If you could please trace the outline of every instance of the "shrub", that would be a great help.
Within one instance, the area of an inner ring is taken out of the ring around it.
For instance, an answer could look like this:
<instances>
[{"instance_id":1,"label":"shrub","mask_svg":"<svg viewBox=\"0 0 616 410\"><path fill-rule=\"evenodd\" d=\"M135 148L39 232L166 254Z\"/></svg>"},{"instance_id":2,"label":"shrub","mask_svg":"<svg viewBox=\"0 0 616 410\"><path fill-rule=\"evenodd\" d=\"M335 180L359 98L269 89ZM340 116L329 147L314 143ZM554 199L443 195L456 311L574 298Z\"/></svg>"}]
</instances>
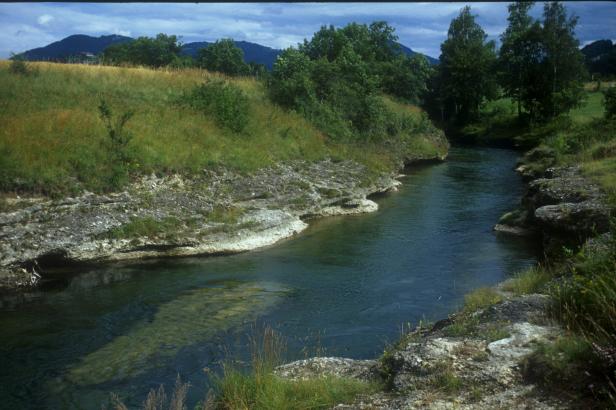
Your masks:
<instances>
[{"instance_id":1,"label":"shrub","mask_svg":"<svg viewBox=\"0 0 616 410\"><path fill-rule=\"evenodd\" d=\"M604 94L604 98L605 114L606 118L616 117L616 87L612 87L602 93Z\"/></svg>"},{"instance_id":2,"label":"shrub","mask_svg":"<svg viewBox=\"0 0 616 410\"><path fill-rule=\"evenodd\" d=\"M219 125L237 133L241 132L247 127L249 116L249 102L248 98L241 89L226 82L222 81L211 81L198 86L188 95L187 100L192 107L213 116Z\"/></svg>"},{"instance_id":3,"label":"shrub","mask_svg":"<svg viewBox=\"0 0 616 410\"><path fill-rule=\"evenodd\" d=\"M26 76L32 74L33 70L28 65L23 57L19 55L13 55L11 58L11 63L9 67L9 71L14 74Z\"/></svg>"},{"instance_id":4,"label":"shrub","mask_svg":"<svg viewBox=\"0 0 616 410\"><path fill-rule=\"evenodd\" d=\"M128 145L132 139L132 135L123 128L135 112L131 111L127 111L114 119L113 112L105 100L101 100L100 105L98 106L100 118L104 123L107 130L109 147L110 163L109 187L113 189L118 189L127 183L129 175L129 169L132 157L129 151Z\"/></svg>"}]
</instances>

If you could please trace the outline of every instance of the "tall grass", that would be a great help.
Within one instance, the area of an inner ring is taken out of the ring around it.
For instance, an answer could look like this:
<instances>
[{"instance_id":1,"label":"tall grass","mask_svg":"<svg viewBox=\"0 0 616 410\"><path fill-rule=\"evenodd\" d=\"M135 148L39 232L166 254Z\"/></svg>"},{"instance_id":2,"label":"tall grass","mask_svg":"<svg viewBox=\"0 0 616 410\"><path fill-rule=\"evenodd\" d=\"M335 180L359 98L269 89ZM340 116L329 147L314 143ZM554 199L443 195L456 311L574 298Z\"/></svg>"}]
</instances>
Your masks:
<instances>
[{"instance_id":1,"label":"tall grass","mask_svg":"<svg viewBox=\"0 0 616 410\"><path fill-rule=\"evenodd\" d=\"M217 394L210 401L209 406L214 408L229 409L281 410L286 409L321 409L330 408L339 403L351 402L358 394L374 392L378 389L378 385L351 379L329 376L296 380L283 379L275 375L274 370L277 365L282 364L286 347L286 343L282 337L270 328L265 328L262 337L253 339L251 369L247 372L230 363L224 365L224 373L222 377L215 380Z\"/></svg>"},{"instance_id":2,"label":"tall grass","mask_svg":"<svg viewBox=\"0 0 616 410\"><path fill-rule=\"evenodd\" d=\"M381 388L379 384L331 376L290 380L277 377L274 371L276 367L284 362L286 350L286 342L284 338L269 327L265 327L261 333L251 339L251 369L243 369L231 362L224 363L222 376L212 375L214 389L210 391L204 401L194 409L213 410L293 410L328 409L337 404L351 402L357 395L373 393ZM168 399L163 386L151 390L142 406L142 410L184 410L186 395L189 387L189 383L182 383L179 375L170 401ZM117 395L112 395L113 410L128 410Z\"/></svg>"},{"instance_id":3,"label":"tall grass","mask_svg":"<svg viewBox=\"0 0 616 410\"><path fill-rule=\"evenodd\" d=\"M514 275L514 277L506 281L503 285L503 290L510 292L517 296L540 292L553 277L547 268L541 265L536 266L533 266Z\"/></svg>"},{"instance_id":4,"label":"tall grass","mask_svg":"<svg viewBox=\"0 0 616 410\"><path fill-rule=\"evenodd\" d=\"M373 144L344 144L332 142L302 116L272 104L266 96L263 84L252 78L232 78L198 69L149 69L70 64L29 63L37 75L27 76L10 73L10 62L0 60L0 191L37 192L45 194L64 193L86 189L96 191L108 190L108 163L110 159L105 148L109 135L97 108L103 99L114 113L134 112L133 116L125 125L125 132L134 137L126 148L131 154L131 172L135 174L178 172L188 174L199 173L202 169L222 166L241 172L249 172L282 161L300 159L311 161L329 157L352 159L368 165L370 173L390 170L397 160L390 147ZM228 126L226 111L222 114L214 110L201 110L181 102L200 85L208 82L215 83L224 82L241 91L247 102L240 132Z\"/></svg>"}]
</instances>

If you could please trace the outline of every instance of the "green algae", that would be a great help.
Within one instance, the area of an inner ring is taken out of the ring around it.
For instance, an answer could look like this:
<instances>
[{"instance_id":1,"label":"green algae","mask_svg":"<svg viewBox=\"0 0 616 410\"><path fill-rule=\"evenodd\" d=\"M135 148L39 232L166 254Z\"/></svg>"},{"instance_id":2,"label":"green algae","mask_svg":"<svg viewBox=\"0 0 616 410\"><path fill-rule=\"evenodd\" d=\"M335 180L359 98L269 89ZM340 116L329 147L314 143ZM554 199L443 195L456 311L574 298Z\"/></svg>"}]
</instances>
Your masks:
<instances>
[{"instance_id":1,"label":"green algae","mask_svg":"<svg viewBox=\"0 0 616 410\"><path fill-rule=\"evenodd\" d=\"M140 323L126 334L117 337L107 344L82 358L78 364L69 370L68 379L73 383L81 385L93 385L115 380L121 380L131 378L143 373L176 355L180 349L209 339L219 332L226 331L254 318L281 298L283 290L273 285L253 284L228 284L223 287L192 290L177 298L160 306L157 312L150 321Z\"/></svg>"}]
</instances>

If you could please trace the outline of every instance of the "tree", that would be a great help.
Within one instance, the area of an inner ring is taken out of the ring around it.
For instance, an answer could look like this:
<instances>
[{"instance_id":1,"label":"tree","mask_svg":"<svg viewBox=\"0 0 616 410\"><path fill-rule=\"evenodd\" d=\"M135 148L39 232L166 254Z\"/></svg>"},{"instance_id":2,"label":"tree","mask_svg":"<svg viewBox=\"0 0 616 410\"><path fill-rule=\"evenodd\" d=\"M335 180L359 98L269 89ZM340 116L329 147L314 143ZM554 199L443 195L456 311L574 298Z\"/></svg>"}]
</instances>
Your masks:
<instances>
[{"instance_id":1,"label":"tree","mask_svg":"<svg viewBox=\"0 0 616 410\"><path fill-rule=\"evenodd\" d=\"M417 104L422 101L427 91L427 84L433 70L425 56L416 54L410 57L403 55L399 55L391 62L385 65L382 74L382 89L387 93L401 98L411 103Z\"/></svg>"},{"instance_id":2,"label":"tree","mask_svg":"<svg viewBox=\"0 0 616 410\"><path fill-rule=\"evenodd\" d=\"M517 104L518 116L521 117L522 113L522 95L523 89L527 81L528 67L535 63L537 47L533 47L533 43L528 41L530 39L529 32L533 23L533 19L527 14L535 2L515 2L508 6L509 15L508 19L509 25L505 31L501 36L501 47L499 53L499 60L501 71L501 83L506 95L512 98Z\"/></svg>"},{"instance_id":3,"label":"tree","mask_svg":"<svg viewBox=\"0 0 616 410\"><path fill-rule=\"evenodd\" d=\"M450 25L447 38L441 46L441 52L439 69L445 108L445 113L448 118L454 117L459 123L465 123L478 116L480 106L484 100L494 98L496 91L494 71L496 59L494 41L486 42L487 36L481 27L475 21L475 17L471 14L470 7L466 6L461 11L458 17L454 18Z\"/></svg>"},{"instance_id":4,"label":"tree","mask_svg":"<svg viewBox=\"0 0 616 410\"><path fill-rule=\"evenodd\" d=\"M239 75L245 75L249 74L250 70L249 66L245 62L243 52L235 43L232 39L222 39L206 47L199 50L197 58L198 63L201 67L211 71L215 71L234 76Z\"/></svg>"},{"instance_id":5,"label":"tree","mask_svg":"<svg viewBox=\"0 0 616 410\"><path fill-rule=\"evenodd\" d=\"M292 48L288 48L279 55L273 67L271 78L268 87L272 100L285 107L290 108L297 108L307 103L315 98L314 85L311 78L312 67L313 63L307 55L296 49Z\"/></svg>"},{"instance_id":6,"label":"tree","mask_svg":"<svg viewBox=\"0 0 616 410\"><path fill-rule=\"evenodd\" d=\"M140 37L131 42L116 44L110 46L103 51L103 60L108 63L115 64L123 64L140 65L154 67L159 67L166 66L177 60L182 48L175 35L168 35L160 33L154 38L144 37Z\"/></svg>"},{"instance_id":7,"label":"tree","mask_svg":"<svg viewBox=\"0 0 616 410\"><path fill-rule=\"evenodd\" d=\"M547 117L553 117L561 113L566 112L578 105L583 98L582 87L582 80L586 73L583 61L583 56L579 49L579 43L574 33L578 19L575 15L568 17L564 6L557 1L544 4L542 40L544 57L543 62L544 84L545 90L540 102L542 114Z\"/></svg>"}]
</instances>

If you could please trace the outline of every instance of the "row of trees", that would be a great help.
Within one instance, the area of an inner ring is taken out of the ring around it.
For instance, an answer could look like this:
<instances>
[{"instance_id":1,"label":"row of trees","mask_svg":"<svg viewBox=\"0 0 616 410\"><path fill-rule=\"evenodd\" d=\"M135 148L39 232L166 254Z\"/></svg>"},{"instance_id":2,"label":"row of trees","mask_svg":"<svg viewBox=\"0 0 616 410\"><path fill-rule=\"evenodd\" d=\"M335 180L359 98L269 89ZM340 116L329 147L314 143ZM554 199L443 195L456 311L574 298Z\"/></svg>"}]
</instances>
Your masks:
<instances>
[{"instance_id":1,"label":"row of trees","mask_svg":"<svg viewBox=\"0 0 616 410\"><path fill-rule=\"evenodd\" d=\"M532 120L550 118L568 111L578 105L583 97L582 84L586 72L583 57L578 48L579 44L574 33L578 18L568 16L563 5L557 2L544 3L543 21L534 20L528 13L534 2L517 2L509 5L508 27L501 36L501 47L497 53L494 42L487 40L487 35L475 20L467 5L451 23L447 38L441 46L440 66L431 84L431 107L445 119L464 124L477 118L480 106L487 100L497 98L499 89L517 103L519 117L527 116Z\"/></svg>"},{"instance_id":2,"label":"row of trees","mask_svg":"<svg viewBox=\"0 0 616 410\"><path fill-rule=\"evenodd\" d=\"M153 38L147 37L140 37L133 41L112 45L104 50L102 58L103 63L117 65L139 65L157 68L167 66L187 68L192 67L198 67L231 75L257 75L265 72L265 68L262 64L245 63L243 51L237 47L232 39L222 39L199 50L195 58L181 53L182 49L181 43L175 35L167 35L162 33Z\"/></svg>"}]
</instances>

